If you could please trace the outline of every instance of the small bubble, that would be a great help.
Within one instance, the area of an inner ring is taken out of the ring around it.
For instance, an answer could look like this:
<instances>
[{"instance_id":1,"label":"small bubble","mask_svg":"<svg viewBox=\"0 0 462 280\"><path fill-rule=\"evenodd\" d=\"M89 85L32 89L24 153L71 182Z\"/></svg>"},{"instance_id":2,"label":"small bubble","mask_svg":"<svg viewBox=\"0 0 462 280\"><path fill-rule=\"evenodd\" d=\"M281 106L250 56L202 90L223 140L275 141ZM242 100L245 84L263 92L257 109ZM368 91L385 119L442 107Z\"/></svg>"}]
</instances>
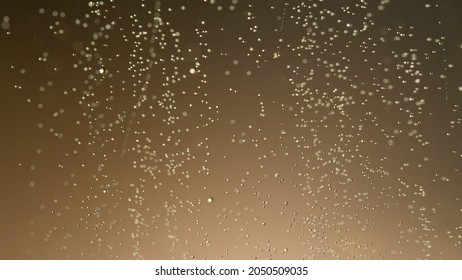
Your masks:
<instances>
[{"instance_id":1,"label":"small bubble","mask_svg":"<svg viewBox=\"0 0 462 280\"><path fill-rule=\"evenodd\" d=\"M108 74L108 70L104 67L103 67L99 69L98 72L100 75L107 75Z\"/></svg>"},{"instance_id":2,"label":"small bubble","mask_svg":"<svg viewBox=\"0 0 462 280\"><path fill-rule=\"evenodd\" d=\"M214 198L213 197L209 197L207 200L208 203L212 203L214 200Z\"/></svg>"}]
</instances>

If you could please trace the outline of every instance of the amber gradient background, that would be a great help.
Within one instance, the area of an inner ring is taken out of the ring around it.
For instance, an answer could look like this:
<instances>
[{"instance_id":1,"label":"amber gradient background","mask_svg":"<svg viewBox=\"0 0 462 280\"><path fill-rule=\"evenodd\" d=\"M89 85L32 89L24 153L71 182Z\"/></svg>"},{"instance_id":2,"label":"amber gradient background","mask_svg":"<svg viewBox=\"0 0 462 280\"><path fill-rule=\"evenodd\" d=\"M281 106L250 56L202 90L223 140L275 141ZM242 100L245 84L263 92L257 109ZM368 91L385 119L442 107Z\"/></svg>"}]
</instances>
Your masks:
<instances>
[{"instance_id":1,"label":"amber gradient background","mask_svg":"<svg viewBox=\"0 0 462 280\"><path fill-rule=\"evenodd\" d=\"M38 1L1 1L0 21L8 19L0 30L0 155L0 259L448 259L462 259L462 111L462 4L458 0L392 1L381 6L381 1L242 1L128 1L95 1ZM371 23L362 31L365 20Z\"/></svg>"}]
</instances>

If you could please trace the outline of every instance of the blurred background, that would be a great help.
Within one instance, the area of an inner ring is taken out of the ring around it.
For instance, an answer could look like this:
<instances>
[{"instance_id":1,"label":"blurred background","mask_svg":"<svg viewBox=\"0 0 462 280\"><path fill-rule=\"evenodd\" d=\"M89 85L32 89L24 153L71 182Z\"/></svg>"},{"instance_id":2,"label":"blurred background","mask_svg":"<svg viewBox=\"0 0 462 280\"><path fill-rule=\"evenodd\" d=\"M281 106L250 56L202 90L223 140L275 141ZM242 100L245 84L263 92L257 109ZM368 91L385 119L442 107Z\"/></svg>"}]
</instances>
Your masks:
<instances>
[{"instance_id":1,"label":"blurred background","mask_svg":"<svg viewBox=\"0 0 462 280\"><path fill-rule=\"evenodd\" d=\"M305 1L271 0L264 1L220 0L129 1L115 0L85 1L24 1L20 3L4 1L0 4L0 144L0 259L462 259L462 79L462 2L455 0L398 1L394 0L309 0Z\"/></svg>"}]
</instances>

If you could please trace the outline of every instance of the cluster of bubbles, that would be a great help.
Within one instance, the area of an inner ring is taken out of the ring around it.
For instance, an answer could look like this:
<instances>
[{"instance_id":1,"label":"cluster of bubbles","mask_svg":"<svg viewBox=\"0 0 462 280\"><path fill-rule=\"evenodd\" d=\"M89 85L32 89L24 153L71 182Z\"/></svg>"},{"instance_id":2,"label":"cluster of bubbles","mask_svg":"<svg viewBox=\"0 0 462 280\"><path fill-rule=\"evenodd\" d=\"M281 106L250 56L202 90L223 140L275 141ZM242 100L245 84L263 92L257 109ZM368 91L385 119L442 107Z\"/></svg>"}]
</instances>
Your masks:
<instances>
[{"instance_id":1,"label":"cluster of bubbles","mask_svg":"<svg viewBox=\"0 0 462 280\"><path fill-rule=\"evenodd\" d=\"M254 258L343 259L366 258L461 258L462 232L462 192L456 188L461 182L461 84L454 78L460 66L451 55L462 52L462 44L444 34L442 19L431 16L443 8L433 0L405 4L387 0L311 1L247 1L225 0L183 1L134 1L100 0L74 10L59 11L42 8L35 12L47 22L45 38L57 46L39 51L36 60L45 66L46 74L35 91L40 96L26 97L27 103L47 116L37 121L38 130L49 132L50 141L35 149L41 160L30 164L31 172L37 175L55 153L61 153L54 167L64 179L59 196L38 202L42 215L57 223L42 234L36 231L31 235L57 247L58 256L73 258ZM18 65L11 70L27 76L35 73ZM0 27L10 32L10 18L5 16ZM405 16L410 9L418 10L415 18ZM30 188L39 188L37 179L31 181ZM90 244L84 250L72 242ZM421 17L435 27L428 30ZM64 147L54 151L51 142ZM18 82L14 87L21 90L25 85Z\"/></svg>"}]
</instances>

